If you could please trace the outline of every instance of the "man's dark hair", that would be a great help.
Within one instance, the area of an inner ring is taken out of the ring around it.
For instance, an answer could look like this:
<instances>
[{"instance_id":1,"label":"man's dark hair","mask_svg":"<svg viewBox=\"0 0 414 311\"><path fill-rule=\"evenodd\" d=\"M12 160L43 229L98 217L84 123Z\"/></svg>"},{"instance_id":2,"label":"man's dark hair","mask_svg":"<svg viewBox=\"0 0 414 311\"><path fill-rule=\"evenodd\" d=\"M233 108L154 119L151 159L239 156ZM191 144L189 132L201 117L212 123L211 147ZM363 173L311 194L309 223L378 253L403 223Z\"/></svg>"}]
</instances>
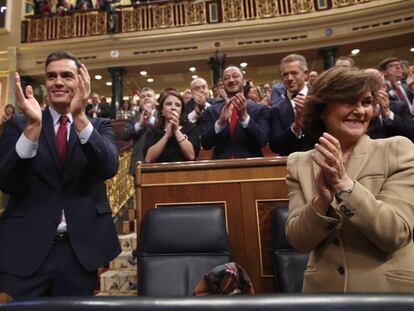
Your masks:
<instances>
[{"instance_id":1,"label":"man's dark hair","mask_svg":"<svg viewBox=\"0 0 414 311\"><path fill-rule=\"evenodd\" d=\"M392 62L400 62L400 59L396 57L389 57L384 59L383 59L378 66L378 69L381 71L385 71L387 68L388 64L390 64Z\"/></svg>"},{"instance_id":2,"label":"man's dark hair","mask_svg":"<svg viewBox=\"0 0 414 311\"><path fill-rule=\"evenodd\" d=\"M72 54L70 52L64 51L56 51L49 54L46 60L45 67L45 72L50 62L51 62L64 59L69 59L74 61L78 69L80 68L81 64L78 58L77 58Z\"/></svg>"}]
</instances>

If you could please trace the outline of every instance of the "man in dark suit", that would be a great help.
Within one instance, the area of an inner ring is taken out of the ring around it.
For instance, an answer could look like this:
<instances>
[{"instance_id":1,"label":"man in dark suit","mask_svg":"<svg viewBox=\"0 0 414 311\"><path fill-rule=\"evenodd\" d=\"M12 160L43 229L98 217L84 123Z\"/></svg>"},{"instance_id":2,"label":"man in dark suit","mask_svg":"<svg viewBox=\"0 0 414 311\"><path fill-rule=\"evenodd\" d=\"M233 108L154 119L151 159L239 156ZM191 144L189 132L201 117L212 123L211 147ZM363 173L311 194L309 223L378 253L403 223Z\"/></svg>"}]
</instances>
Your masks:
<instances>
[{"instance_id":1,"label":"man in dark suit","mask_svg":"<svg viewBox=\"0 0 414 311\"><path fill-rule=\"evenodd\" d=\"M110 111L110 107L106 103L102 103L98 94L96 93L92 93L91 98L92 103L87 105L86 106L86 115L91 118L97 118L95 117L104 118L109 118L111 113Z\"/></svg>"},{"instance_id":2,"label":"man in dark suit","mask_svg":"<svg viewBox=\"0 0 414 311\"><path fill-rule=\"evenodd\" d=\"M306 60L302 55L295 54L291 54L282 59L280 66L280 71L286 91L285 96L272 106L270 113L270 146L273 152L286 156L295 151L305 151L313 148L313 144L309 137L302 131L302 113L308 89L305 83L308 76L308 68Z\"/></svg>"},{"instance_id":3,"label":"man in dark suit","mask_svg":"<svg viewBox=\"0 0 414 311\"><path fill-rule=\"evenodd\" d=\"M394 57L390 57L381 61L379 65L379 69L384 75L385 80L387 85L387 92L390 100L399 101L407 104L409 108L412 115L414 115L413 104L414 94L409 90L407 85L400 80L403 78L403 68L400 59Z\"/></svg>"},{"instance_id":4,"label":"man in dark suit","mask_svg":"<svg viewBox=\"0 0 414 311\"><path fill-rule=\"evenodd\" d=\"M213 104L213 100L209 96L209 91L207 81L204 79L199 77L191 81L191 89L192 97L185 105L185 112L187 115L188 121L192 123L198 123L201 119L202 115L203 115L206 108Z\"/></svg>"},{"instance_id":5,"label":"man in dark suit","mask_svg":"<svg viewBox=\"0 0 414 311\"><path fill-rule=\"evenodd\" d=\"M405 103L395 100L390 100L387 91L387 85L383 75L375 69L366 69L368 70L376 72L381 80L382 88L379 92L378 97L378 102L376 107L379 111L379 115L369 130L368 133L371 138L386 138L399 135L407 137L414 142L414 121L410 112L409 106Z\"/></svg>"},{"instance_id":6,"label":"man in dark suit","mask_svg":"<svg viewBox=\"0 0 414 311\"><path fill-rule=\"evenodd\" d=\"M243 95L244 79L243 75L239 68L232 66L228 66L223 73L223 83L228 98L207 108L204 113L202 121L202 130L201 143L204 149L208 150L214 147L213 159L243 158L250 157L259 157L263 156L261 149L268 143L268 107L251 101L247 102Z\"/></svg>"},{"instance_id":7,"label":"man in dark suit","mask_svg":"<svg viewBox=\"0 0 414 311\"><path fill-rule=\"evenodd\" d=\"M145 87L140 91L139 100L139 112L128 120L121 133L121 138L126 141L133 140L134 144L130 162L129 173L130 175L135 176L136 168L136 162L140 161L144 162L143 150L148 129L154 126L157 120L157 116L155 108L156 102L155 93L153 89Z\"/></svg>"},{"instance_id":8,"label":"man in dark suit","mask_svg":"<svg viewBox=\"0 0 414 311\"><path fill-rule=\"evenodd\" d=\"M50 100L50 106L42 112L30 85L25 89L26 99L21 87L19 74L15 73L15 89L16 103L22 112L7 123L0 141L0 189L10 195L9 202L0 218L0 292L6 292L16 299L28 299L40 296L79 296L92 294L96 284L97 269L106 264L120 253L120 247L107 198L105 180L115 175L118 168L118 158L113 130L107 120L97 118L90 120L85 113L85 105L90 92L90 79L86 67L68 52L54 52L46 59L46 86Z\"/></svg>"}]
</instances>

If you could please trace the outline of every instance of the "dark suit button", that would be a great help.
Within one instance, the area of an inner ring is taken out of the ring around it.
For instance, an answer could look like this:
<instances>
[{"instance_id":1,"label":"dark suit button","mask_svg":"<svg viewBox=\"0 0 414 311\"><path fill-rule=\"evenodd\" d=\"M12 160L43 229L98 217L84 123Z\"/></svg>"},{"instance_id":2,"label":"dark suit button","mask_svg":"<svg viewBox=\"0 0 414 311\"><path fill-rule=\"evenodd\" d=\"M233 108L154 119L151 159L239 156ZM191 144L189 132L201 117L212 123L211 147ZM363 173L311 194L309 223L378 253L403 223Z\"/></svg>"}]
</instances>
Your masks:
<instances>
[{"instance_id":1,"label":"dark suit button","mask_svg":"<svg viewBox=\"0 0 414 311\"><path fill-rule=\"evenodd\" d=\"M345 271L345 270L341 265L339 268L338 266L338 270L337 268L339 274L342 275L344 275Z\"/></svg>"},{"instance_id":2,"label":"dark suit button","mask_svg":"<svg viewBox=\"0 0 414 311\"><path fill-rule=\"evenodd\" d=\"M332 240L332 242L335 246L339 246L340 244L339 239L335 238Z\"/></svg>"}]
</instances>

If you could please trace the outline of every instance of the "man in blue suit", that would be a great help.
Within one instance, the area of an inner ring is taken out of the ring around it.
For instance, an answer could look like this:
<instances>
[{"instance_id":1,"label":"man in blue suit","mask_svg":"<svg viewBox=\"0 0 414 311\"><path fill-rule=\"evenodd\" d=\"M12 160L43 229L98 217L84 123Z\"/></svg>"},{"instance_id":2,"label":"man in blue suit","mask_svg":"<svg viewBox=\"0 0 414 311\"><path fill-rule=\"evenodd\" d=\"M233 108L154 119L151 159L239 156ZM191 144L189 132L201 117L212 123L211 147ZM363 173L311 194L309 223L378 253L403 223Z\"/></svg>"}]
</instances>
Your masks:
<instances>
[{"instance_id":1,"label":"man in blue suit","mask_svg":"<svg viewBox=\"0 0 414 311\"><path fill-rule=\"evenodd\" d=\"M113 131L109 122L101 118L87 119L85 108L90 91L90 79L86 67L68 52L56 52L49 55L46 61L46 86L50 100L50 107L42 112L30 85L25 89L26 99L21 87L19 74L15 73L15 88L16 104L22 112L7 123L0 141L0 189L10 195L8 204L0 219L0 292L6 292L16 299L28 299L40 296L79 296L92 294L96 283L97 268L105 265L120 253L120 247L115 230L106 193L105 180L115 175L119 166Z\"/></svg>"},{"instance_id":2,"label":"man in blue suit","mask_svg":"<svg viewBox=\"0 0 414 311\"><path fill-rule=\"evenodd\" d=\"M296 54L291 54L282 59L280 66L280 71L286 91L285 95L276 103L272 107L270 113L270 139L269 144L273 152L286 156L295 151L305 151L313 148L313 141L302 131L302 114L308 89L305 83L308 77L308 68L306 60L302 55Z\"/></svg>"},{"instance_id":3,"label":"man in blue suit","mask_svg":"<svg viewBox=\"0 0 414 311\"><path fill-rule=\"evenodd\" d=\"M218 102L205 110L202 121L202 130L201 143L204 149L208 150L214 148L213 155L213 159L245 158L250 157L259 157L263 156L261 149L267 144L269 127L268 122L268 108L265 106L252 101L247 101L243 95L244 79L243 75L239 68L232 66L228 66L223 73L223 83L227 95L227 99Z\"/></svg>"}]
</instances>

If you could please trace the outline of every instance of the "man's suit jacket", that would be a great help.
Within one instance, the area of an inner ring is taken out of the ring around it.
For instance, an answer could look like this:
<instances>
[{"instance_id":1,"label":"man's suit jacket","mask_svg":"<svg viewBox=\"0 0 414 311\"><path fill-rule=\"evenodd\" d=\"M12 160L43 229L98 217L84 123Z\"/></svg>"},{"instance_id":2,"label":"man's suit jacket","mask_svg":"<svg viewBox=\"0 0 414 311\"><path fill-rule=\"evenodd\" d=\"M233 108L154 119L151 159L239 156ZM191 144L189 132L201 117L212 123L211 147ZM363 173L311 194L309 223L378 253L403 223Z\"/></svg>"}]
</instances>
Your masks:
<instances>
[{"instance_id":1,"label":"man's suit jacket","mask_svg":"<svg viewBox=\"0 0 414 311\"><path fill-rule=\"evenodd\" d=\"M310 158L312 151L296 153L289 155L287 165L288 171L287 182L289 193L289 214L286 226L287 237L292 246L299 250L311 253L304 277L304 292L414 292L414 250L413 235L414 213L414 144L406 138L398 136L386 139L373 140L364 134L355 146L346 168L348 174L355 182L353 191L345 201L337 203L334 198L326 216L317 215L312 206L312 201L317 193L315 178L320 169Z\"/></svg>"},{"instance_id":2,"label":"man's suit jacket","mask_svg":"<svg viewBox=\"0 0 414 311\"><path fill-rule=\"evenodd\" d=\"M105 180L115 175L118 167L118 156L114 141L115 137L109 121L97 118L91 120L94 129L89 139L85 144L81 144L73 126L71 128L64 168L60 169L52 118L48 108L43 112L42 127L36 157L29 159L22 159L18 156L15 146L27 123L22 115L18 115L6 125L0 144L0 189L11 195L5 211L0 217L0 271L21 276L30 276L38 269L46 257L53 242L64 209L70 242L79 261L86 270L92 271L106 264L120 252L120 247L113 223L110 206L107 199Z\"/></svg>"},{"instance_id":3,"label":"man's suit jacket","mask_svg":"<svg viewBox=\"0 0 414 311\"><path fill-rule=\"evenodd\" d=\"M98 103L98 107L101 111L98 115L97 113L97 117L102 118L109 118L111 113L110 108L107 104ZM88 117L93 118L93 112L89 111L94 108L95 105L91 104L88 104L85 109L85 113L86 113Z\"/></svg>"},{"instance_id":4,"label":"man's suit jacket","mask_svg":"<svg viewBox=\"0 0 414 311\"><path fill-rule=\"evenodd\" d=\"M128 141L133 140L134 144L130 162L129 173L130 175L135 176L136 168L136 161L140 161L144 162L144 155L143 151L145 143L146 136L148 132L146 128L142 126L138 133L135 129L135 125L141 114L140 110L136 115L128 119L121 133L122 140ZM154 118L157 114L155 113Z\"/></svg>"},{"instance_id":5,"label":"man's suit jacket","mask_svg":"<svg viewBox=\"0 0 414 311\"><path fill-rule=\"evenodd\" d=\"M390 100L390 109L394 114L394 120L382 120L381 121L379 117L373 124L369 131L369 136L374 139L379 138L385 138L399 135L404 136L408 138L414 142L414 121L410 112L408 105L399 101Z\"/></svg>"},{"instance_id":6,"label":"man's suit jacket","mask_svg":"<svg viewBox=\"0 0 414 311\"><path fill-rule=\"evenodd\" d=\"M266 106L250 101L247 102L247 112L250 118L247 128L243 128L239 122L237 123L233 141L230 135L230 124L227 122L224 129L216 135L215 128L215 123L219 118L222 109L224 105L224 100L209 107L204 111L202 122L202 128L201 143L204 149L208 150L214 147L213 155L213 159L245 158L250 157L261 157L263 155L260 149L267 145L269 128L268 121L268 109Z\"/></svg>"},{"instance_id":7,"label":"man's suit jacket","mask_svg":"<svg viewBox=\"0 0 414 311\"><path fill-rule=\"evenodd\" d=\"M390 100L399 101L400 101L400 99L396 91L391 87L391 83L388 81L386 81L387 88L387 92L390 99ZM403 83L399 84L402 88L410 103L413 103L414 95L408 88L407 84Z\"/></svg>"},{"instance_id":8,"label":"man's suit jacket","mask_svg":"<svg viewBox=\"0 0 414 311\"><path fill-rule=\"evenodd\" d=\"M270 111L270 135L269 144L272 151L281 155L282 156L286 156L293 152L300 151L305 151L313 148L314 143L310 137L303 133L302 137L298 138L291 130L291 126L294 121L295 115L292 105L288 97L285 97L275 104Z\"/></svg>"}]
</instances>

